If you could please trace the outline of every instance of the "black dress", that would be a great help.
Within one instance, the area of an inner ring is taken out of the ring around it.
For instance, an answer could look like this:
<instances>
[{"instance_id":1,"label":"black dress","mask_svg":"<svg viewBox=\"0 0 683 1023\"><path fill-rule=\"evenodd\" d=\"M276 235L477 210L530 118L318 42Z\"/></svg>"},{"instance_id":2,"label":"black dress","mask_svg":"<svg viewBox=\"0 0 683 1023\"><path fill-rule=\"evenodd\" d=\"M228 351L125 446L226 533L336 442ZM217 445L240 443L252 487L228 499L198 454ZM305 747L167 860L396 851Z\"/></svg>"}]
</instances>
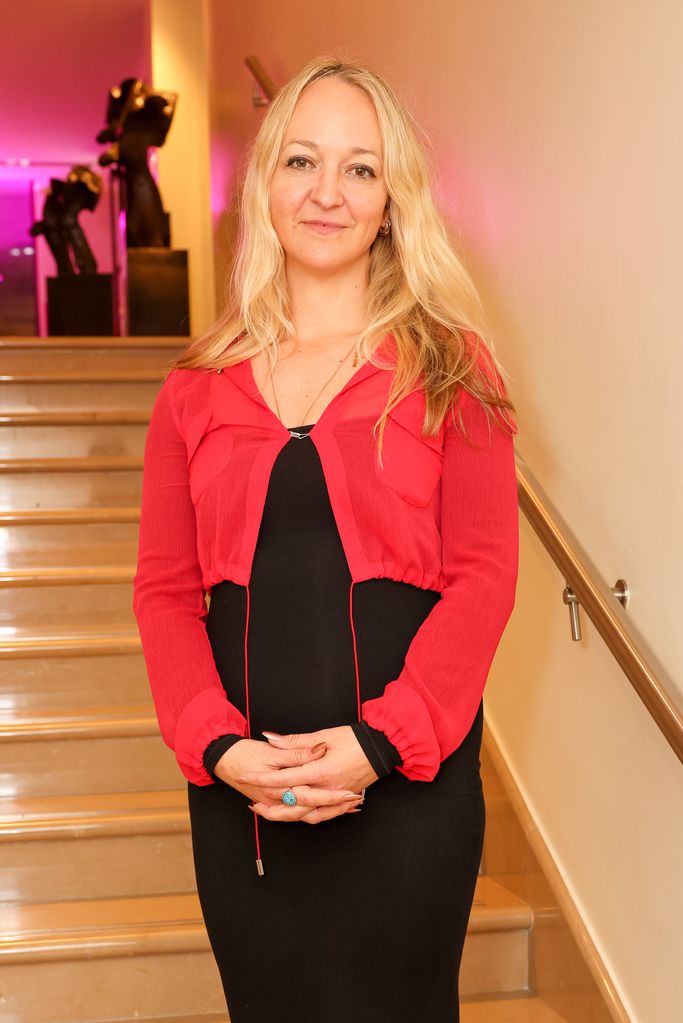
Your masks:
<instances>
[{"instance_id":1,"label":"black dress","mask_svg":"<svg viewBox=\"0 0 683 1023\"><path fill-rule=\"evenodd\" d=\"M485 810L480 773L483 702L461 747L444 760L433 782L411 781L394 768L401 756L384 735L358 723L355 662L349 620L349 572L315 445L307 436L287 441L275 461L269 483L249 586L247 645L251 737L260 739L262 728L285 734L350 724L380 778L367 789L361 813L347 814L314 825L257 819L265 876L256 873L252 801L222 781L208 787L187 783L197 890L209 939L219 970L232 1023L458 1023L458 973L483 845ZM353 615L362 701L380 696L386 683L399 675L411 639L440 596L438 592L381 577L353 584ZM246 715L244 645L248 589L227 579L212 588L206 629L227 698ZM209 770L236 737L225 737L207 746L204 762Z\"/></svg>"}]
</instances>

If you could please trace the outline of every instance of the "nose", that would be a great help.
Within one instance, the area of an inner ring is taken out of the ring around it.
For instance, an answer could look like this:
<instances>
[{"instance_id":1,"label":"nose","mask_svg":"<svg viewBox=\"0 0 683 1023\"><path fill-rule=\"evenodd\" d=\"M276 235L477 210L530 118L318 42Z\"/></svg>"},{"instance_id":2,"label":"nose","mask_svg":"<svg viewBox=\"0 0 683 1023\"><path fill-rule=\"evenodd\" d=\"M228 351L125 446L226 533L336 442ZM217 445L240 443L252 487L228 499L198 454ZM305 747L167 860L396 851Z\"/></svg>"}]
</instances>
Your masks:
<instances>
[{"instance_id":1,"label":"nose","mask_svg":"<svg viewBox=\"0 0 683 1023\"><path fill-rule=\"evenodd\" d=\"M331 163L327 165L321 164L314 179L311 190L311 198L322 207L328 209L343 204L343 196L337 171L334 165Z\"/></svg>"}]
</instances>

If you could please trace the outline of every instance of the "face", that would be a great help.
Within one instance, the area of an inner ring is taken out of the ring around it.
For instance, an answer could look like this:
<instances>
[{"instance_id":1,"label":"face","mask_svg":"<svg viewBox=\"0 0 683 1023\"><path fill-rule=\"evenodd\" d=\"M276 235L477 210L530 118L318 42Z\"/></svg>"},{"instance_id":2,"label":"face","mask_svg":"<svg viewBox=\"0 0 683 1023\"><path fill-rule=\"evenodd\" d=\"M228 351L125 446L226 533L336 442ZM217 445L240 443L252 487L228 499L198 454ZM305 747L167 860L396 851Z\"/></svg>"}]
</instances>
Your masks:
<instances>
[{"instance_id":1,"label":"face","mask_svg":"<svg viewBox=\"0 0 683 1023\"><path fill-rule=\"evenodd\" d=\"M388 198L383 175L383 152L379 125L373 102L362 89L334 78L327 78L315 82L301 94L286 130L270 186L270 208L272 223L285 252L288 268L295 264L319 272L334 273L369 261L369 250L385 218Z\"/></svg>"}]
</instances>

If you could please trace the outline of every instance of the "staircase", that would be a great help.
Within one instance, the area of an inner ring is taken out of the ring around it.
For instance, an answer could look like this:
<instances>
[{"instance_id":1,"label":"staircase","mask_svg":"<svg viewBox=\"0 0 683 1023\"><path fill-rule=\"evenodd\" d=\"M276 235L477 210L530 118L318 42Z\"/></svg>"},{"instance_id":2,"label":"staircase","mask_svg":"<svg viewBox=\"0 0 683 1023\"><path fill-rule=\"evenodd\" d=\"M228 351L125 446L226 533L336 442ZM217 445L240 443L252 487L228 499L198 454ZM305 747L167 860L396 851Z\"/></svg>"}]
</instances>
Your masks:
<instances>
[{"instance_id":1,"label":"staircase","mask_svg":"<svg viewBox=\"0 0 683 1023\"><path fill-rule=\"evenodd\" d=\"M144 440L149 412L163 372L188 340L168 338L0 339L0 871L0 1018L6 1023L86 1023L162 1019L168 1023L229 1023L217 968L212 956L195 891L185 780L158 733L132 606ZM561 1023L564 1019L530 991L529 948L535 920L531 905L484 871L487 855L482 860L461 968L462 1023ZM490 764L481 758L488 812L501 797Z\"/></svg>"}]
</instances>

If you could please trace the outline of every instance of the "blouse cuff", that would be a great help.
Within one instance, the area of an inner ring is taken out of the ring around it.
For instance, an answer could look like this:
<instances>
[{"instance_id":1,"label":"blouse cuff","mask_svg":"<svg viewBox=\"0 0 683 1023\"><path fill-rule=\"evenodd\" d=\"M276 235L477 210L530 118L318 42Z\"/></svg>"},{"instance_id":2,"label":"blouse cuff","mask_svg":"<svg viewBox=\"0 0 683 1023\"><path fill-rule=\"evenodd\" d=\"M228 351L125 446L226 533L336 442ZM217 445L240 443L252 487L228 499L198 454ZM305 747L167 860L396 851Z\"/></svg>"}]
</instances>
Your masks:
<instances>
[{"instance_id":1,"label":"blouse cuff","mask_svg":"<svg viewBox=\"0 0 683 1023\"><path fill-rule=\"evenodd\" d=\"M390 775L394 768L402 764L402 759L397 749L389 740L385 733L368 725L365 721L360 721L352 723L351 727L359 743L379 779Z\"/></svg>"},{"instance_id":2,"label":"blouse cuff","mask_svg":"<svg viewBox=\"0 0 683 1023\"><path fill-rule=\"evenodd\" d=\"M364 702L361 707L362 717L370 726L383 732L396 747L403 760L403 766L396 768L410 780L432 781L438 772L441 762L441 751L428 708L421 696L407 684L395 680L387 684L382 696Z\"/></svg>"},{"instance_id":3,"label":"blouse cuff","mask_svg":"<svg viewBox=\"0 0 683 1023\"><path fill-rule=\"evenodd\" d=\"M203 763L206 770L216 782L226 784L223 780L213 772L218 762L227 750L244 736L239 734L229 733L218 737L210 742L206 748L203 755Z\"/></svg>"},{"instance_id":4,"label":"blouse cuff","mask_svg":"<svg viewBox=\"0 0 683 1023\"><path fill-rule=\"evenodd\" d=\"M224 690L211 686L201 691L186 705L180 716L176 727L174 747L177 761L185 777L195 784L202 786L216 783L203 764L203 753L210 742L220 736L228 734L239 734L244 738L247 728L246 718L235 706L228 701Z\"/></svg>"}]
</instances>

